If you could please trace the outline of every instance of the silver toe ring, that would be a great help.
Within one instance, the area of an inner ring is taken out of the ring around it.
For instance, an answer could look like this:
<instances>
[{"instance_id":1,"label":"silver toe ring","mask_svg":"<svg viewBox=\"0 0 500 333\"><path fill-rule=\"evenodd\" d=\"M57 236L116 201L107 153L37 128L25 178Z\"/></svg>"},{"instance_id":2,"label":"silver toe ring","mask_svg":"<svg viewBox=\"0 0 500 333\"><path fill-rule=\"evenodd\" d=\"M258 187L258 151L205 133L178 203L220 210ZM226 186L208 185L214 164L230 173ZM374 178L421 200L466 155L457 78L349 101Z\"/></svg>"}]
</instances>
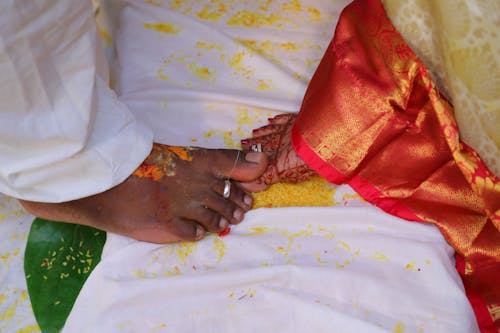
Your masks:
<instances>
[{"instance_id":1,"label":"silver toe ring","mask_svg":"<svg viewBox=\"0 0 500 333\"><path fill-rule=\"evenodd\" d=\"M232 184L229 179L226 179L224 182L223 196L226 200L227 199L230 197L231 192L231 188Z\"/></svg>"},{"instance_id":2,"label":"silver toe ring","mask_svg":"<svg viewBox=\"0 0 500 333\"><path fill-rule=\"evenodd\" d=\"M258 144L256 144L251 146L251 150L255 152L262 152L262 147L260 143Z\"/></svg>"}]
</instances>

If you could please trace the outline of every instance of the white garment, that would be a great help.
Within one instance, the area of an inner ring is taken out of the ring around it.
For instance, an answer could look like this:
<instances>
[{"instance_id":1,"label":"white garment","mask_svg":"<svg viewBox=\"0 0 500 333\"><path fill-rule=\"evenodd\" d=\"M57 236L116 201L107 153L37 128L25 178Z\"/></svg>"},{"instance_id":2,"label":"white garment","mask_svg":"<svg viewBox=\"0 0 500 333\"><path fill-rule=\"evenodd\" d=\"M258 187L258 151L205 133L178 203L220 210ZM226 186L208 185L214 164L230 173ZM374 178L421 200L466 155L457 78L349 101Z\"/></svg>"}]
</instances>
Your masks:
<instances>
[{"instance_id":1,"label":"white garment","mask_svg":"<svg viewBox=\"0 0 500 333\"><path fill-rule=\"evenodd\" d=\"M149 153L152 143L151 131L138 123L125 105L118 101L114 93L108 86L108 66L102 49L90 1L73 0L63 1L42 0L30 1L2 0L0 4L0 100L0 192L22 199L44 202L62 202L83 197L104 191L120 183L133 172Z\"/></svg>"}]
</instances>

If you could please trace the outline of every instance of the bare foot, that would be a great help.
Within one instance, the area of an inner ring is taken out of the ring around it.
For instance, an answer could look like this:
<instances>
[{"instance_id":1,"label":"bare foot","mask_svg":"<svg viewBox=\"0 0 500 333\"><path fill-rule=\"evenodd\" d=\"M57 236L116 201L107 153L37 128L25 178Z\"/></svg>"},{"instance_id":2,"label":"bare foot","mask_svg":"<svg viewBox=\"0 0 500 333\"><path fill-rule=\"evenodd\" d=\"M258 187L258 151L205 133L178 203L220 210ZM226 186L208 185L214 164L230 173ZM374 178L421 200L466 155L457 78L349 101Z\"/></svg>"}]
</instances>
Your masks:
<instances>
[{"instance_id":1,"label":"bare foot","mask_svg":"<svg viewBox=\"0 0 500 333\"><path fill-rule=\"evenodd\" d=\"M260 144L262 151L266 153L268 157L268 168L257 182L260 184L260 190L267 188L270 185L279 182L285 182L296 183L304 181L318 174L313 170L298 157L293 148L291 142L291 132L296 116L292 114L281 114L269 120L269 124L253 131L253 138L241 140L243 149L249 151L251 147Z\"/></svg>"},{"instance_id":2,"label":"bare foot","mask_svg":"<svg viewBox=\"0 0 500 333\"><path fill-rule=\"evenodd\" d=\"M244 213L252 208L252 198L245 191L259 189L260 185L252 182L261 176L267 165L266 154L251 152L240 152L233 150L214 150L195 148L176 147L154 144L152 152L140 167L123 183L105 192L89 197L65 203L40 203L21 201L24 207L35 215L48 219L93 226L100 229L128 236L140 240L158 243L168 243L184 240L193 241L201 239L207 232L219 232L224 230L231 224L236 224L242 221ZM223 197L226 178L232 178L230 194L227 199Z\"/></svg>"}]
</instances>

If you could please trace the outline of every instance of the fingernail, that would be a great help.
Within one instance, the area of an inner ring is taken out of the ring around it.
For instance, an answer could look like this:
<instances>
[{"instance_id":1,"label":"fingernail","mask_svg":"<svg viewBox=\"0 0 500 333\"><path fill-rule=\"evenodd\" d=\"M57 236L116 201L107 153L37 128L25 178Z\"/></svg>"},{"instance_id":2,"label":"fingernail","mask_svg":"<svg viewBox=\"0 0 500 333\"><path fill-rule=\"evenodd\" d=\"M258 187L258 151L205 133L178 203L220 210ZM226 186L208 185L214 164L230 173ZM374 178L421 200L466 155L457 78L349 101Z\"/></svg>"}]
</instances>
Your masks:
<instances>
[{"instance_id":1,"label":"fingernail","mask_svg":"<svg viewBox=\"0 0 500 333\"><path fill-rule=\"evenodd\" d=\"M252 205L253 200L252 199L249 195L245 195L244 198L244 200L243 200L246 206L247 205L249 207L253 206Z\"/></svg>"},{"instance_id":2,"label":"fingernail","mask_svg":"<svg viewBox=\"0 0 500 333\"><path fill-rule=\"evenodd\" d=\"M202 237L203 236L205 232L203 227L199 226L197 226L196 235L196 237L197 239Z\"/></svg>"},{"instance_id":3,"label":"fingernail","mask_svg":"<svg viewBox=\"0 0 500 333\"><path fill-rule=\"evenodd\" d=\"M242 143L240 144L248 144L249 142L249 140L247 139L243 139L239 141Z\"/></svg>"},{"instance_id":4,"label":"fingernail","mask_svg":"<svg viewBox=\"0 0 500 333\"><path fill-rule=\"evenodd\" d=\"M254 152L252 151L253 152L248 152L245 157L246 161L254 163L259 163L261 162L263 158L263 154L258 152Z\"/></svg>"},{"instance_id":5,"label":"fingernail","mask_svg":"<svg viewBox=\"0 0 500 333\"><path fill-rule=\"evenodd\" d=\"M235 209L233 213L233 218L237 220L237 221L241 221L243 217L243 211L242 211L239 209Z\"/></svg>"},{"instance_id":6,"label":"fingernail","mask_svg":"<svg viewBox=\"0 0 500 333\"><path fill-rule=\"evenodd\" d=\"M219 224L219 228L224 230L225 229L226 229L229 223L228 222L223 216L220 220Z\"/></svg>"}]
</instances>

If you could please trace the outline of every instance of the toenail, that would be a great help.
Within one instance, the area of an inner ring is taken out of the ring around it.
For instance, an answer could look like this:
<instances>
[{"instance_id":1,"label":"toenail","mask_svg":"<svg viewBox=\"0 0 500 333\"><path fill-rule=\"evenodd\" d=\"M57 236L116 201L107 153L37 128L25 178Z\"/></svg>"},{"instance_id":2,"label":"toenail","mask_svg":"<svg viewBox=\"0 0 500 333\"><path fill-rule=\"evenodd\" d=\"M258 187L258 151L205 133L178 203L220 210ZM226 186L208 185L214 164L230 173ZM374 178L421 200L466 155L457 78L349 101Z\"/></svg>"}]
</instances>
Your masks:
<instances>
[{"instance_id":1,"label":"toenail","mask_svg":"<svg viewBox=\"0 0 500 333\"><path fill-rule=\"evenodd\" d=\"M229 223L228 222L224 217L222 217L219 222L219 228L221 229L225 229L227 228Z\"/></svg>"},{"instance_id":2,"label":"toenail","mask_svg":"<svg viewBox=\"0 0 500 333\"><path fill-rule=\"evenodd\" d=\"M245 157L246 161L254 163L259 163L262 161L263 157L264 154L257 152L255 152L251 151L253 152L248 152Z\"/></svg>"},{"instance_id":3,"label":"toenail","mask_svg":"<svg viewBox=\"0 0 500 333\"><path fill-rule=\"evenodd\" d=\"M233 218L237 220L237 221L241 221L243 217L243 211L239 209L235 209L233 213Z\"/></svg>"},{"instance_id":4,"label":"toenail","mask_svg":"<svg viewBox=\"0 0 500 333\"><path fill-rule=\"evenodd\" d=\"M246 206L247 205L249 207L253 206L252 205L252 201L253 201L251 197L249 195L245 195L244 198L244 200L243 200Z\"/></svg>"},{"instance_id":5,"label":"toenail","mask_svg":"<svg viewBox=\"0 0 500 333\"><path fill-rule=\"evenodd\" d=\"M201 238L204 234L204 228L200 226L197 226L196 233L196 238Z\"/></svg>"}]
</instances>

